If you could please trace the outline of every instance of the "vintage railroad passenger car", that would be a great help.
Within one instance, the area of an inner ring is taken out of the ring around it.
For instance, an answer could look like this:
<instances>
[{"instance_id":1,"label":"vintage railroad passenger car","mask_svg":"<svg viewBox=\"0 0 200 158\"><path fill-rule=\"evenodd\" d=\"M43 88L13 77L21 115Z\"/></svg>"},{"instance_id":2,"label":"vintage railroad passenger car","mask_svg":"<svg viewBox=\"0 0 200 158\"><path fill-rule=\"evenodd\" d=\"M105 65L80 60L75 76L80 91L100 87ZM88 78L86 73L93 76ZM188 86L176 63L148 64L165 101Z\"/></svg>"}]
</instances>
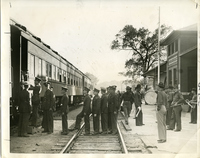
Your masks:
<instances>
[{"instance_id":1,"label":"vintage railroad passenger car","mask_svg":"<svg viewBox=\"0 0 200 158\"><path fill-rule=\"evenodd\" d=\"M57 52L52 49L39 38L34 35L23 26L17 23L11 19L10 22L11 40L10 45L11 43L10 66L10 98L12 107L18 107L18 99L19 93L21 89L21 82L26 81L30 84L34 85L34 78L39 76L42 80L41 84L42 86L42 90L40 95L41 99L44 95L45 89L42 82L49 81L53 87L53 91L57 99L62 98L61 89L62 86L67 86L69 90L68 91L69 98L70 100L70 104L73 105L81 102L83 94L83 87L85 86L91 89L91 79L87 76L68 61ZM11 115L13 111L13 108L11 108Z\"/></svg>"}]
</instances>

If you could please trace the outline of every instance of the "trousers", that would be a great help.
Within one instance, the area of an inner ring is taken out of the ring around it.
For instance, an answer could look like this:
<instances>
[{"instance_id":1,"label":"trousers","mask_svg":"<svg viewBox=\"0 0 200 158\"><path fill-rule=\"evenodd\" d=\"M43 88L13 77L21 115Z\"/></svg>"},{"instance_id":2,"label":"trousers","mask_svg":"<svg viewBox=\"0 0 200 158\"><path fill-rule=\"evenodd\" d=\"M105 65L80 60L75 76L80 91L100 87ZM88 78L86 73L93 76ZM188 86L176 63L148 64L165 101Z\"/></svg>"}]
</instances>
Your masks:
<instances>
[{"instance_id":1,"label":"trousers","mask_svg":"<svg viewBox=\"0 0 200 158\"><path fill-rule=\"evenodd\" d=\"M32 118L31 125L36 127L37 125L38 111L38 105L33 105L32 114Z\"/></svg>"},{"instance_id":2,"label":"trousers","mask_svg":"<svg viewBox=\"0 0 200 158\"><path fill-rule=\"evenodd\" d=\"M75 128L80 129L80 124L82 120L83 116L84 117L85 127L85 133L88 134L90 133L90 121L89 116L87 113L85 116L82 110L76 117Z\"/></svg>"},{"instance_id":3,"label":"trousers","mask_svg":"<svg viewBox=\"0 0 200 158\"><path fill-rule=\"evenodd\" d=\"M30 114L28 113L20 113L19 120L18 131L18 135L20 136L24 136L22 135L27 134L27 130Z\"/></svg>"},{"instance_id":4,"label":"trousers","mask_svg":"<svg viewBox=\"0 0 200 158\"><path fill-rule=\"evenodd\" d=\"M62 117L62 132L68 133L68 123L67 118L68 120L67 114L63 114Z\"/></svg>"},{"instance_id":5,"label":"trousers","mask_svg":"<svg viewBox=\"0 0 200 158\"><path fill-rule=\"evenodd\" d=\"M48 110L44 110L43 122L44 130L44 131L49 132L53 132L53 111Z\"/></svg>"},{"instance_id":6,"label":"trousers","mask_svg":"<svg viewBox=\"0 0 200 158\"><path fill-rule=\"evenodd\" d=\"M124 101L123 104L123 109L125 117L125 122L129 123L128 122L128 117L130 116L131 108L131 102L129 101Z\"/></svg>"},{"instance_id":7,"label":"trousers","mask_svg":"<svg viewBox=\"0 0 200 158\"><path fill-rule=\"evenodd\" d=\"M98 123L100 122L99 119L100 115L98 113L95 118L93 114L93 125L94 133L99 133L100 124Z\"/></svg>"},{"instance_id":8,"label":"trousers","mask_svg":"<svg viewBox=\"0 0 200 158\"><path fill-rule=\"evenodd\" d=\"M181 130L182 128L181 121L181 117L182 107L180 106L175 106L177 107L173 107L172 116L170 121L170 125L169 128L171 129L175 129L175 124L176 126L176 130Z\"/></svg>"},{"instance_id":9,"label":"trousers","mask_svg":"<svg viewBox=\"0 0 200 158\"><path fill-rule=\"evenodd\" d=\"M166 140L166 107L163 105L162 105L160 110L158 111L156 111L157 125L158 132L158 136L159 140Z\"/></svg>"},{"instance_id":10,"label":"trousers","mask_svg":"<svg viewBox=\"0 0 200 158\"><path fill-rule=\"evenodd\" d=\"M108 113L101 113L101 124L102 130L103 132L107 132L108 130Z\"/></svg>"}]
</instances>

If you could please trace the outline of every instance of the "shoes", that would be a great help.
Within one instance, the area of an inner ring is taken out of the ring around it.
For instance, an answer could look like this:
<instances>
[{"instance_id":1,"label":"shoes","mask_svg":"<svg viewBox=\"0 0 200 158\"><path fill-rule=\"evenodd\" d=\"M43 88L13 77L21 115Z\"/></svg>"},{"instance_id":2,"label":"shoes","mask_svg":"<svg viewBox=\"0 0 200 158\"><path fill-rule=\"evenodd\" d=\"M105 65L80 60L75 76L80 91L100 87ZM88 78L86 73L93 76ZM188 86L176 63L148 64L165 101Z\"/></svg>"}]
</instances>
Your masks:
<instances>
[{"instance_id":1,"label":"shoes","mask_svg":"<svg viewBox=\"0 0 200 158\"><path fill-rule=\"evenodd\" d=\"M112 132L112 135L115 135L119 132L115 131L117 132Z\"/></svg>"},{"instance_id":2,"label":"shoes","mask_svg":"<svg viewBox=\"0 0 200 158\"><path fill-rule=\"evenodd\" d=\"M100 133L102 134L108 134L108 132L104 132L106 131L102 132Z\"/></svg>"},{"instance_id":3,"label":"shoes","mask_svg":"<svg viewBox=\"0 0 200 158\"><path fill-rule=\"evenodd\" d=\"M108 134L112 134L112 131L109 131Z\"/></svg>"},{"instance_id":4,"label":"shoes","mask_svg":"<svg viewBox=\"0 0 200 158\"><path fill-rule=\"evenodd\" d=\"M70 132L61 132L61 135L66 135Z\"/></svg>"},{"instance_id":5,"label":"shoes","mask_svg":"<svg viewBox=\"0 0 200 158\"><path fill-rule=\"evenodd\" d=\"M176 130L178 129L174 130L174 132L178 132L182 130Z\"/></svg>"},{"instance_id":6,"label":"shoes","mask_svg":"<svg viewBox=\"0 0 200 158\"><path fill-rule=\"evenodd\" d=\"M72 129L68 129L69 131L80 130L77 128L73 128Z\"/></svg>"},{"instance_id":7,"label":"shoes","mask_svg":"<svg viewBox=\"0 0 200 158\"><path fill-rule=\"evenodd\" d=\"M165 130L172 130L174 129L168 128Z\"/></svg>"},{"instance_id":8,"label":"shoes","mask_svg":"<svg viewBox=\"0 0 200 158\"><path fill-rule=\"evenodd\" d=\"M89 133L85 133L84 136L89 136L91 134Z\"/></svg>"},{"instance_id":9,"label":"shoes","mask_svg":"<svg viewBox=\"0 0 200 158\"><path fill-rule=\"evenodd\" d=\"M98 135L99 133L100 132L95 132L91 135Z\"/></svg>"},{"instance_id":10,"label":"shoes","mask_svg":"<svg viewBox=\"0 0 200 158\"><path fill-rule=\"evenodd\" d=\"M158 143L163 143L167 141L165 140L158 140L157 139Z\"/></svg>"},{"instance_id":11,"label":"shoes","mask_svg":"<svg viewBox=\"0 0 200 158\"><path fill-rule=\"evenodd\" d=\"M47 133L47 131L42 131L42 133Z\"/></svg>"},{"instance_id":12,"label":"shoes","mask_svg":"<svg viewBox=\"0 0 200 158\"><path fill-rule=\"evenodd\" d=\"M48 132L48 134L52 134L54 132Z\"/></svg>"}]
</instances>

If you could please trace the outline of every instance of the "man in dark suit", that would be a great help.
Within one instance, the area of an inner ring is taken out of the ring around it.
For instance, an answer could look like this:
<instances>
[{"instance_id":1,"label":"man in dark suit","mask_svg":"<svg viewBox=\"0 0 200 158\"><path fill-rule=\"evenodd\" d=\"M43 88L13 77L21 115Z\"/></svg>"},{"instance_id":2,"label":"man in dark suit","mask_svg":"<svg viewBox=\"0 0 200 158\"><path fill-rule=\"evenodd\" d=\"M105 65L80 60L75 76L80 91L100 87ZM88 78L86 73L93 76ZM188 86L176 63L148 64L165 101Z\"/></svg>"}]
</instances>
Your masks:
<instances>
[{"instance_id":1,"label":"man in dark suit","mask_svg":"<svg viewBox=\"0 0 200 158\"><path fill-rule=\"evenodd\" d=\"M32 116L31 125L35 127L37 127L38 110L38 109L40 102L40 98L39 96L41 89L40 83L41 79L37 77L35 77L34 83L35 81L35 86L30 85L32 86L27 90L33 90L32 103Z\"/></svg>"},{"instance_id":2,"label":"man in dark suit","mask_svg":"<svg viewBox=\"0 0 200 158\"><path fill-rule=\"evenodd\" d=\"M110 95L108 97L108 122L112 123L108 125L112 127L108 128L112 130L109 131L109 134L117 134L117 116L119 107L118 104L119 106L117 95L115 93L115 88L116 87L112 86L110 88Z\"/></svg>"},{"instance_id":3,"label":"man in dark suit","mask_svg":"<svg viewBox=\"0 0 200 158\"><path fill-rule=\"evenodd\" d=\"M61 105L62 121L62 130L61 134L63 135L67 135L68 133L68 128L67 115L69 111L69 107L68 105L69 99L67 95L68 88L66 87L62 87L62 92L63 96L61 100Z\"/></svg>"},{"instance_id":4,"label":"man in dark suit","mask_svg":"<svg viewBox=\"0 0 200 158\"><path fill-rule=\"evenodd\" d=\"M100 107L101 111L101 120L102 134L107 134L108 132L108 98L106 94L106 89L102 87L101 88L101 94L102 92L101 101L101 109Z\"/></svg>"},{"instance_id":5,"label":"man in dark suit","mask_svg":"<svg viewBox=\"0 0 200 158\"><path fill-rule=\"evenodd\" d=\"M28 85L25 81L23 84L24 85L24 89L22 91L19 96L19 111L20 115L19 119L18 136L21 137L30 137L27 134L28 120L29 122L30 113L31 109L29 101L30 101L29 97L29 93L27 89L28 89Z\"/></svg>"},{"instance_id":6,"label":"man in dark suit","mask_svg":"<svg viewBox=\"0 0 200 158\"><path fill-rule=\"evenodd\" d=\"M137 114L136 119L136 126L140 126L144 125L143 122L143 115L141 106L142 104L142 96L140 90L141 92L141 86L142 85L138 84L135 89L136 89L136 92L134 96L135 105L136 111L136 116Z\"/></svg>"},{"instance_id":7,"label":"man in dark suit","mask_svg":"<svg viewBox=\"0 0 200 158\"><path fill-rule=\"evenodd\" d=\"M47 132L49 134L53 133L53 101L54 101L53 97L53 93L50 89L50 82L45 82L44 84L46 88L46 91L44 95L43 104L43 113L44 113L43 117L44 129L43 133Z\"/></svg>"},{"instance_id":8,"label":"man in dark suit","mask_svg":"<svg viewBox=\"0 0 200 158\"><path fill-rule=\"evenodd\" d=\"M94 97L92 101L92 109L93 121L94 135L100 134L99 133L99 128L100 124L99 123L100 111L100 107L101 101L99 95L98 96L99 90L95 88L93 92L94 92Z\"/></svg>"},{"instance_id":9,"label":"man in dark suit","mask_svg":"<svg viewBox=\"0 0 200 158\"><path fill-rule=\"evenodd\" d=\"M83 108L82 110L76 117L75 127L72 129L68 129L71 131L78 129L80 129L80 124L83 117L84 117L85 127L85 135L90 135L90 123L89 116L91 113L91 98L88 93L91 90L89 89L86 87L85 86L83 93L84 95Z\"/></svg>"},{"instance_id":10,"label":"man in dark suit","mask_svg":"<svg viewBox=\"0 0 200 158\"><path fill-rule=\"evenodd\" d=\"M128 118L130 114L130 112L132 108L131 107L133 103L134 100L133 95L131 92L131 89L128 85L126 88L126 92L122 95L120 105L123 100L123 109L125 116L125 121L127 125L128 123Z\"/></svg>"}]
</instances>

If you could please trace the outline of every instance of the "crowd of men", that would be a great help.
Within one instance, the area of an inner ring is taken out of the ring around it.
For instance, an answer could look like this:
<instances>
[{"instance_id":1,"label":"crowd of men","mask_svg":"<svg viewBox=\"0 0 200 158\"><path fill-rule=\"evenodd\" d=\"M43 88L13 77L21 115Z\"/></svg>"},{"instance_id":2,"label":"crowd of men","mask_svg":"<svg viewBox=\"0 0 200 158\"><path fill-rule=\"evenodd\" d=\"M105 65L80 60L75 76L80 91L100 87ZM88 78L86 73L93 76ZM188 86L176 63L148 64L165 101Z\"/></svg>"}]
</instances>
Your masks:
<instances>
[{"instance_id":1,"label":"crowd of men","mask_svg":"<svg viewBox=\"0 0 200 158\"><path fill-rule=\"evenodd\" d=\"M125 123L129 124L128 117L129 119L133 104L135 107L135 114L136 126L143 126L142 99L141 86L139 83L135 88L135 94L131 89L131 87L127 86L126 91L122 94L118 91L116 93L116 86L110 86L106 88L102 87L99 91L96 87L93 91L94 98L89 95L90 88L84 87L83 93L84 97L83 104L83 108L81 112L77 115L74 129L68 129L67 117L69 110L69 99L67 94L68 88L63 86L61 89L63 96L61 100L62 126L62 130L61 134L66 135L73 130L80 129L80 125L82 118L84 118L85 126L85 135L90 135L90 116L92 113L93 123L93 127L94 131L93 135L102 134L111 134L115 135L117 132L117 120L119 111L123 110L125 118ZM157 99L157 111L160 111L162 105L165 105L166 110L163 114L159 115L162 125L159 129L163 129L161 135L167 130L181 131L181 113L182 109L181 104L185 100L177 87L170 86L165 89L163 84L159 85L161 91L165 91L165 93L162 92L163 97ZM41 91L40 78L36 77L35 80L35 86L29 86L25 81L23 84L23 89L19 96L19 110L20 114L18 136L23 137L28 137L27 132L27 128L31 111L31 107L29 101L29 90L33 90L33 94L31 99L32 105L32 114L31 125L36 127L37 125L38 110L40 102L40 98L39 96ZM50 83L46 81L44 84L46 88L42 103L43 116L42 125L44 129L43 133L47 133L49 134L53 133L53 112L55 108L55 101L56 101L54 93ZM193 88L190 97L191 95L190 101L186 102L191 106L191 123L196 124L197 120L197 97L196 90L197 89ZM158 91L158 97L162 94ZM160 124L159 118L157 123ZM100 98L99 92L101 92L101 96ZM100 124L102 129L100 132Z\"/></svg>"}]
</instances>

